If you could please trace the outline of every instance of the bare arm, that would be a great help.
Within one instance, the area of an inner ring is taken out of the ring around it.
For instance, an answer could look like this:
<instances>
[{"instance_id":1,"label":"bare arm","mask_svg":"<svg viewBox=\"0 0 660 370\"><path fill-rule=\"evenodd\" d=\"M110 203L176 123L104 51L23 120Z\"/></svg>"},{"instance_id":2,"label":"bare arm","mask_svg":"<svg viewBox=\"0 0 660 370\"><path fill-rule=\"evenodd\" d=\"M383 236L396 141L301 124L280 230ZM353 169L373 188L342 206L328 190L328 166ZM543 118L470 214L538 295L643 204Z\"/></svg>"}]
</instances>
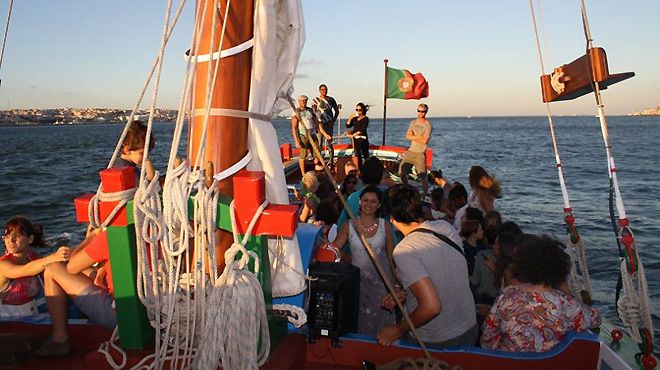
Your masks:
<instances>
[{"instance_id":1,"label":"bare arm","mask_svg":"<svg viewBox=\"0 0 660 370\"><path fill-rule=\"evenodd\" d=\"M394 279L393 284L398 285L399 284L396 272L396 265L393 256L394 247L393 236L392 230L389 222L385 222L386 242L387 257L389 262L392 273L393 279Z\"/></svg>"},{"instance_id":2,"label":"bare arm","mask_svg":"<svg viewBox=\"0 0 660 370\"><path fill-rule=\"evenodd\" d=\"M14 279L36 275L42 273L49 264L68 260L70 255L70 248L66 247L60 247L56 252L46 257L34 260L23 265L19 265L7 260L0 261L0 276L10 279Z\"/></svg>"},{"instance_id":3,"label":"bare arm","mask_svg":"<svg viewBox=\"0 0 660 370\"><path fill-rule=\"evenodd\" d=\"M297 128L297 119L294 115L291 120L292 124L292 135L295 142L296 147L300 148L301 146L298 135Z\"/></svg>"},{"instance_id":4,"label":"bare arm","mask_svg":"<svg viewBox=\"0 0 660 370\"><path fill-rule=\"evenodd\" d=\"M349 228L350 220L347 220L342 226L339 230L337 234L333 243L341 252L342 261L350 263L350 257L346 255L346 254L342 252L342 247L347 243L349 234Z\"/></svg>"},{"instance_id":5,"label":"bare arm","mask_svg":"<svg viewBox=\"0 0 660 370\"><path fill-rule=\"evenodd\" d=\"M484 191L479 191L478 194L479 200L485 211L485 212L489 212L493 210L493 197L489 194L488 194Z\"/></svg>"},{"instance_id":6,"label":"bare arm","mask_svg":"<svg viewBox=\"0 0 660 370\"><path fill-rule=\"evenodd\" d=\"M71 257L71 258L67 265L67 269L70 274L76 274L80 273L84 271L93 265L96 261L86 253L80 253L80 252Z\"/></svg>"},{"instance_id":7,"label":"bare arm","mask_svg":"<svg viewBox=\"0 0 660 370\"><path fill-rule=\"evenodd\" d=\"M410 290L418 302L418 306L410 313L410 318L413 324L417 328L423 326L441 313L442 309L442 304L438 296L433 283L430 278L426 277L417 281L410 286ZM383 345L389 345L393 342L401 337L411 329L405 320L397 324L389 325L380 330L377 335L378 342Z\"/></svg>"}]
</instances>

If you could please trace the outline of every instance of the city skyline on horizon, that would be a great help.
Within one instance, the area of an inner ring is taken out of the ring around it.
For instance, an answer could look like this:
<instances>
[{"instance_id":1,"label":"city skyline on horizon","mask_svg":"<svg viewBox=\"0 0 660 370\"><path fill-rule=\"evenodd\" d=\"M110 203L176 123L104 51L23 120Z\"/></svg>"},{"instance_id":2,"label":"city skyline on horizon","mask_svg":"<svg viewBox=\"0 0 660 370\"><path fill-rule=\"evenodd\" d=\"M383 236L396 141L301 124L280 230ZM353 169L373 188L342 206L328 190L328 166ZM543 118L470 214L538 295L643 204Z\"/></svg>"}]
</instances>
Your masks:
<instances>
[{"instance_id":1,"label":"city skyline on horizon","mask_svg":"<svg viewBox=\"0 0 660 370\"><path fill-rule=\"evenodd\" d=\"M404 9L395 1L365 1L357 3L337 0L331 6L313 1L302 1L305 20L306 40L294 82L295 94L314 96L320 83L327 83L330 92L344 107L343 112L352 112L352 105L362 101L371 105L370 117L382 118L383 58L389 58L389 66L423 73L430 85L430 97L420 101L388 100L388 117L411 117L418 102L429 104L432 117L544 116L545 110L541 101L539 82L540 70L527 1L503 6L480 0L464 4L409 1ZM94 108L131 109L158 50L165 4L118 1L112 4L99 4L70 0L71 9L48 3L37 6L15 2L0 78L0 105L3 109L20 108ZM660 14L660 4L646 0L634 7L611 0L586 3L595 45L607 50L611 73L635 71L636 77L611 87L603 93L606 112L611 115L623 115L655 106L660 99L657 89L660 77L656 67L660 51L651 49L660 28L653 14ZM546 74L554 67L570 62L585 53L578 1L558 1L542 5L546 38L544 50ZM177 107L185 62L181 52L187 49L192 21L192 7L187 6L167 51L159 108L170 109ZM576 100L552 104L553 113L560 116L591 115L596 111L594 100L591 94ZM425 9L420 13L409 9Z\"/></svg>"}]
</instances>

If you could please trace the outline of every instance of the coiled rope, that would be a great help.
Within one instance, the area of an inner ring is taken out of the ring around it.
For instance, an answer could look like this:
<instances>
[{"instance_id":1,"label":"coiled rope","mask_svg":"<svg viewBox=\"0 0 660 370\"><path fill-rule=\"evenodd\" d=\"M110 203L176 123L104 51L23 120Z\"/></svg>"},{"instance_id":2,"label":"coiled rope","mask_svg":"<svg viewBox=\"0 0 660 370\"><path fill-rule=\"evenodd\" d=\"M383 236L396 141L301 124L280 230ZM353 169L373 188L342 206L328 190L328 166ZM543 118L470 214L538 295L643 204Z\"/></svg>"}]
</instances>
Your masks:
<instances>
[{"instance_id":1,"label":"coiled rope","mask_svg":"<svg viewBox=\"0 0 660 370\"><path fill-rule=\"evenodd\" d=\"M552 113L549 102L545 102L546 112L551 136L558 175L564 206L564 218L567 228L568 237L566 250L571 258L571 267L568 281L570 290L572 295L590 305L591 290L591 286L585 250L582 239L575 225L575 217L572 212L568 190L566 184L559 152L558 141L556 137ZM542 75L545 75L545 70L541 44L536 19L536 12L533 4L533 0L529 0L530 11L536 42L538 58Z\"/></svg>"},{"instance_id":2,"label":"coiled rope","mask_svg":"<svg viewBox=\"0 0 660 370\"><path fill-rule=\"evenodd\" d=\"M269 203L266 199L260 206L255 213L242 239L239 238L235 215L234 200L230 205L230 212L233 236L235 241L225 253L226 266L223 273L217 281L208 299L208 309L204 333L200 346L198 356L192 366L196 369L216 369L219 365L226 369L256 369L266 362L270 348L270 340L263 291L257 277L259 266L259 258L255 253L247 250L245 246L259 217ZM247 268L250 257L254 260L255 272L250 272Z\"/></svg>"}]
</instances>

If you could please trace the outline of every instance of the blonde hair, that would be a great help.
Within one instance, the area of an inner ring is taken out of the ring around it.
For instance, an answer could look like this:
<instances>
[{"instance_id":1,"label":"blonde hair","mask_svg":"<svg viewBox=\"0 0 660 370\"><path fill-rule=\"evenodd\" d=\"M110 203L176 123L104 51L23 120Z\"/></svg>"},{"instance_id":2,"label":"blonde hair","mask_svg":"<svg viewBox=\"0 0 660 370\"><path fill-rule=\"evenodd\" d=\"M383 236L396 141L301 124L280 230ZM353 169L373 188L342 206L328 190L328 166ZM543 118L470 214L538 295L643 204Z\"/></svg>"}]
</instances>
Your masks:
<instances>
[{"instance_id":1,"label":"blonde hair","mask_svg":"<svg viewBox=\"0 0 660 370\"><path fill-rule=\"evenodd\" d=\"M301 181L302 183L309 192L314 192L318 189L319 183L315 173L312 171L307 171L303 176Z\"/></svg>"}]
</instances>

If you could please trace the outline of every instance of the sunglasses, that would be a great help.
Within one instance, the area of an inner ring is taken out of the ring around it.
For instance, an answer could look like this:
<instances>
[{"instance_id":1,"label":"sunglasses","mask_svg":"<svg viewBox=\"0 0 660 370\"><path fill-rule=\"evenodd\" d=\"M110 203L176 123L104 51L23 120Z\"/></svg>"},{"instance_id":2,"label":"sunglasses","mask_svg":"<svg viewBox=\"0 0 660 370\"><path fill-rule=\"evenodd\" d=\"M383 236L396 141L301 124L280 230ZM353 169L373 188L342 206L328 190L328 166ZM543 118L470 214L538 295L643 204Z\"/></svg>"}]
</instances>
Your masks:
<instances>
[{"instance_id":1,"label":"sunglasses","mask_svg":"<svg viewBox=\"0 0 660 370\"><path fill-rule=\"evenodd\" d=\"M364 110L362 109L356 109L357 112L361 112Z\"/></svg>"},{"instance_id":2,"label":"sunglasses","mask_svg":"<svg viewBox=\"0 0 660 370\"><path fill-rule=\"evenodd\" d=\"M417 110L418 113L427 113L427 110Z\"/></svg>"}]
</instances>

